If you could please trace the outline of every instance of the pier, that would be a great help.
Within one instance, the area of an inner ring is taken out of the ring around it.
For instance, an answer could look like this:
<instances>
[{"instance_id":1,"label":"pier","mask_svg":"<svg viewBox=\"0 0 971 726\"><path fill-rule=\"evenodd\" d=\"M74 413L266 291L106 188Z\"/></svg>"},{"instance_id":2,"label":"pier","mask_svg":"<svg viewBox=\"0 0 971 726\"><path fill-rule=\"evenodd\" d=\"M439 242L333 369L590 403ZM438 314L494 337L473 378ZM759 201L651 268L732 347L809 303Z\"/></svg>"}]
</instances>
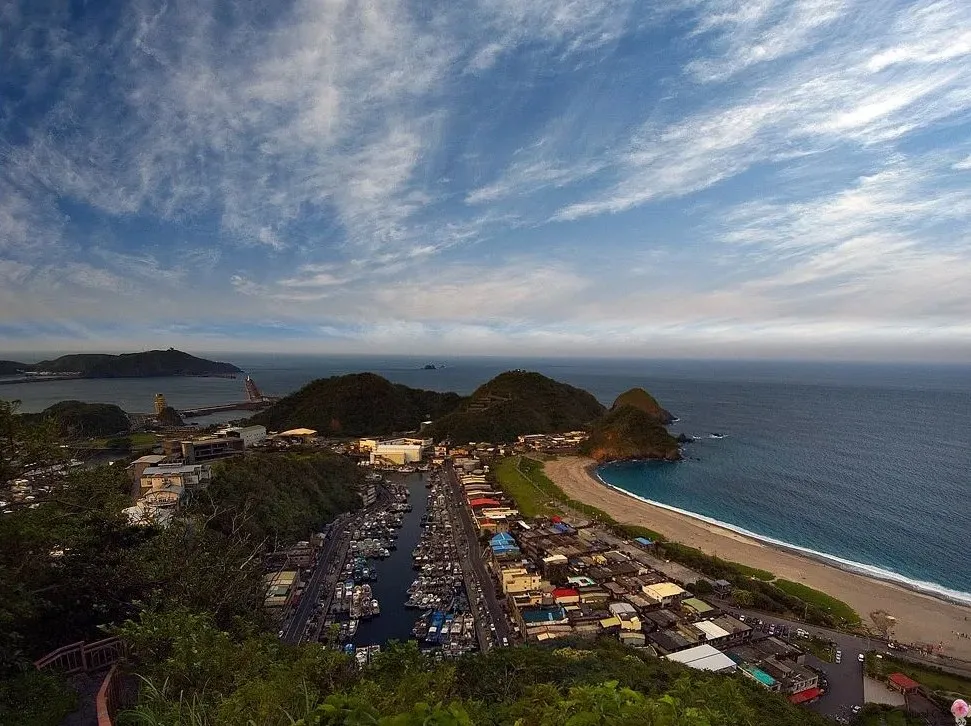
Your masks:
<instances>
[{"instance_id":1,"label":"pier","mask_svg":"<svg viewBox=\"0 0 971 726\"><path fill-rule=\"evenodd\" d=\"M278 399L263 396L262 400L256 401L251 400L234 402L190 409L180 410L177 412L184 418L193 418L223 412L236 410L247 411L258 411L268 407Z\"/></svg>"}]
</instances>

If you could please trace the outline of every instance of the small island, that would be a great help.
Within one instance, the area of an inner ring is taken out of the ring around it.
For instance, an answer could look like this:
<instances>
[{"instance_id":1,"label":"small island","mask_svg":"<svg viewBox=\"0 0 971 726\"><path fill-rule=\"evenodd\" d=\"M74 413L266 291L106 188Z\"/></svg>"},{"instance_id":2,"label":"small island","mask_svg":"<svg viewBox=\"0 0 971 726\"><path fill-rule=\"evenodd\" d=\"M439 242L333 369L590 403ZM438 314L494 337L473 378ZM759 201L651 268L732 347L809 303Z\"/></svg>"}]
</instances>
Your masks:
<instances>
[{"instance_id":1,"label":"small island","mask_svg":"<svg viewBox=\"0 0 971 726\"><path fill-rule=\"evenodd\" d=\"M674 416L664 408L644 389L634 388L618 396L610 410L590 426L588 439L581 447L581 452L600 463L625 460L646 459L676 461L682 458L680 447L682 440L674 437L666 430L665 425L674 421Z\"/></svg>"}]
</instances>

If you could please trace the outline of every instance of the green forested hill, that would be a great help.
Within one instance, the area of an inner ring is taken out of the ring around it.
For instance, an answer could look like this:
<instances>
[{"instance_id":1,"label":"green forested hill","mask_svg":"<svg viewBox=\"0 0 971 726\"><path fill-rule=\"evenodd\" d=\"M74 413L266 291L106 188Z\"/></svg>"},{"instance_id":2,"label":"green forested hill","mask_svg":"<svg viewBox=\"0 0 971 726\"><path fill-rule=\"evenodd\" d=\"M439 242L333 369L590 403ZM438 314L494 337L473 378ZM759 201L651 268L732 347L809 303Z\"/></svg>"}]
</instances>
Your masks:
<instances>
[{"instance_id":1,"label":"green forested hill","mask_svg":"<svg viewBox=\"0 0 971 726\"><path fill-rule=\"evenodd\" d=\"M623 405L618 408L614 408L599 419L590 428L590 436L581 448L581 452L600 462L629 459L653 459L676 460L681 458L678 441L664 427L655 416L640 408L628 405Z\"/></svg>"},{"instance_id":2,"label":"green forested hill","mask_svg":"<svg viewBox=\"0 0 971 726\"><path fill-rule=\"evenodd\" d=\"M154 350L120 355L98 354L79 354L62 356L55 359L42 361L31 366L30 370L59 373L80 373L83 377L94 378L149 377L189 375L241 374L242 370L231 364L203 359L171 348L167 350Z\"/></svg>"},{"instance_id":3,"label":"green forested hill","mask_svg":"<svg viewBox=\"0 0 971 726\"><path fill-rule=\"evenodd\" d=\"M268 538L286 542L304 538L341 513L361 507L361 499L357 492L363 477L361 470L350 459L327 453L308 455L286 454L258 454L224 460L215 467L209 493L214 501L232 517L243 513L245 517L244 531L258 541ZM232 524L228 517L218 517L213 524L228 532Z\"/></svg>"},{"instance_id":4,"label":"green forested hill","mask_svg":"<svg viewBox=\"0 0 971 726\"><path fill-rule=\"evenodd\" d=\"M440 393L394 384L380 376L370 373L360 373L315 380L252 418L252 422L276 431L299 427L313 428L325 436L346 436L385 435L397 432L416 430L427 417L434 419L456 408L462 400L456 393Z\"/></svg>"},{"instance_id":5,"label":"green forested hill","mask_svg":"<svg viewBox=\"0 0 971 726\"><path fill-rule=\"evenodd\" d=\"M49 407L39 414L23 414L33 421L53 420L60 436L72 439L110 436L114 434L129 432L130 422L124 411L115 404L87 403L79 401L63 401Z\"/></svg>"},{"instance_id":6,"label":"green forested hill","mask_svg":"<svg viewBox=\"0 0 971 726\"><path fill-rule=\"evenodd\" d=\"M501 374L479 387L457 411L434 421L427 434L438 439L450 438L454 442L484 441L497 442L512 442L519 435L535 433L550 433L581 429L604 413L604 408L590 393L534 372L511 371Z\"/></svg>"}]
</instances>

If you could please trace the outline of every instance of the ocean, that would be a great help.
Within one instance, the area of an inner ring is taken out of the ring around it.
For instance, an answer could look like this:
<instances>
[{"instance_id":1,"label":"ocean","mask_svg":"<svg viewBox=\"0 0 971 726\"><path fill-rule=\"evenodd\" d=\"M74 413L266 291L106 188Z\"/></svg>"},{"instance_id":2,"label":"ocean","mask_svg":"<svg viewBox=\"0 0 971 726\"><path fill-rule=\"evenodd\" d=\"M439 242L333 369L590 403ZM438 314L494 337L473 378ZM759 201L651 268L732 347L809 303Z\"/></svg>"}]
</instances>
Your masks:
<instances>
[{"instance_id":1,"label":"ocean","mask_svg":"<svg viewBox=\"0 0 971 726\"><path fill-rule=\"evenodd\" d=\"M350 357L243 355L209 355L232 362L249 372L266 394L283 395L318 377L369 370L405 385L467 393L499 372L515 368L533 369L587 390L608 406L617 394L635 385L646 388L680 419L670 429L698 438L685 448L686 460L676 463L634 462L602 467L599 473L604 482L640 497L767 540L801 549L842 566L971 603L971 533L968 505L971 498L971 367L816 363L711 361L665 361L468 358L442 361L402 357ZM36 411L64 399L116 403L131 412L151 411L153 394L161 391L176 409L243 399L242 379L168 378L158 379L63 381L0 386L0 398L21 400L23 411ZM205 423L239 417L237 413L196 420ZM428 362L447 364L437 371L420 370Z\"/></svg>"}]
</instances>

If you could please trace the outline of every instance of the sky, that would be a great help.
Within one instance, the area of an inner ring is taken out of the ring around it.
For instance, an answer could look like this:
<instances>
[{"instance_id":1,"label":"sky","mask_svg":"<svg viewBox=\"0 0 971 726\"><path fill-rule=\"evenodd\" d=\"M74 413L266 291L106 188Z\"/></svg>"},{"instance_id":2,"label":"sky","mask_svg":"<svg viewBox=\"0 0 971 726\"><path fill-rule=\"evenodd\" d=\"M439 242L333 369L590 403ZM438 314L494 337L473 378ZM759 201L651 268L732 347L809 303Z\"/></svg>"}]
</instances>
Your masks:
<instances>
[{"instance_id":1,"label":"sky","mask_svg":"<svg viewBox=\"0 0 971 726\"><path fill-rule=\"evenodd\" d=\"M267 0L8 0L0 3L0 354L4 350L114 350L173 346L211 351L758 357L971 361L971 2L883 0Z\"/></svg>"}]
</instances>

